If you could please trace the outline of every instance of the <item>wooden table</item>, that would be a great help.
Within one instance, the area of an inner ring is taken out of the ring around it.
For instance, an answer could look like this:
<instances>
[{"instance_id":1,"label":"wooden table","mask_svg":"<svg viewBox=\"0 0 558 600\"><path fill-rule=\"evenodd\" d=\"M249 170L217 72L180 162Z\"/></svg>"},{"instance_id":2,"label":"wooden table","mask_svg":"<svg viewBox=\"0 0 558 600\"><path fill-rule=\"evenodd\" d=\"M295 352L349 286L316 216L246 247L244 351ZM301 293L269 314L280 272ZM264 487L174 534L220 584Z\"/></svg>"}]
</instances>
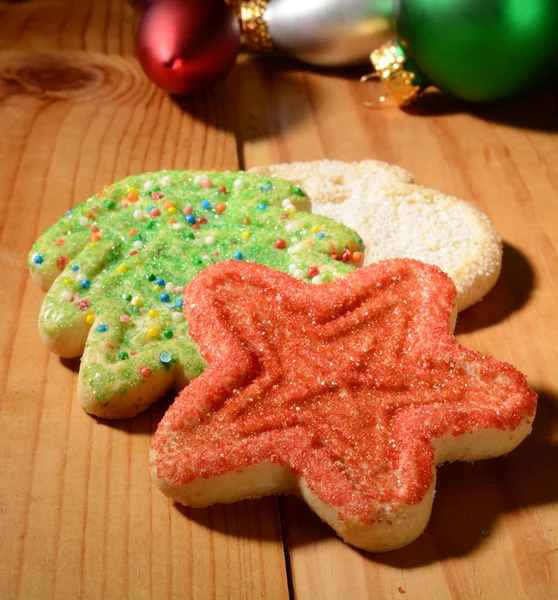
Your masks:
<instances>
[{"instance_id":1,"label":"wooden table","mask_svg":"<svg viewBox=\"0 0 558 600\"><path fill-rule=\"evenodd\" d=\"M282 598L543 599L557 597L558 581L558 136L557 102L551 91L500 106L473 109L439 93L430 95L412 111L366 109L358 97L354 74L326 74L277 58L242 57L226 83L182 102L173 100L146 80L133 54L136 16L124 1L33 0L0 5L0 230L1 234L0 509L0 597L5 599ZM398 164L417 174L417 182L469 200L490 216L506 243L502 277L488 298L460 315L456 334L460 342L517 365L541 394L533 434L510 456L474 464L453 464L441 468L432 518L425 534L407 549L373 556L345 545L297 499L280 497L194 510L177 507L153 487L146 466L151 435L164 411L164 401L132 421L104 422L87 416L75 401L78 361L61 360L47 352L39 341L36 324L42 297L26 271L26 255L36 237L66 211L108 183L133 173L164 168L238 169L274 162L322 158L353 160L373 158Z\"/></svg>"}]
</instances>

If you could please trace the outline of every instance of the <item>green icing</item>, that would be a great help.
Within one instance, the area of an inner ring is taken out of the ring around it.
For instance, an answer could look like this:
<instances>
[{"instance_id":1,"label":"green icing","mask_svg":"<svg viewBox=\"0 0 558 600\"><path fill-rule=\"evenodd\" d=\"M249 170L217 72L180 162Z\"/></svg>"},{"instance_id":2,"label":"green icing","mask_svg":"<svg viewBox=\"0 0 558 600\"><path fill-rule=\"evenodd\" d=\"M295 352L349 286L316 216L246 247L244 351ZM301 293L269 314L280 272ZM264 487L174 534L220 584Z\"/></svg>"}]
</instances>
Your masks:
<instances>
[{"instance_id":1,"label":"green icing","mask_svg":"<svg viewBox=\"0 0 558 600\"><path fill-rule=\"evenodd\" d=\"M29 267L49 288L41 310L40 327L54 347L77 328L87 334L87 319L94 322L87 336L80 372L82 383L100 403L116 402L131 389L146 383L145 368L154 376L159 371L170 371L178 382L195 377L203 371L204 363L191 339L178 302L183 295L180 289L200 270L218 261L238 258L267 265L309 281L308 269L316 266L319 274L313 281L317 283L329 281L354 269L356 265L339 259L342 253L363 252L362 241L352 229L326 218L303 211L310 206L301 188L286 181L248 173L183 171L163 171L132 176L110 186L78 206L46 231L34 245L29 255ZM136 408L138 413L158 398L144 397ZM159 358L162 351L170 353L171 361L165 365ZM276 248L278 239L285 240L286 248ZM161 279L171 284L170 289L156 283Z\"/></svg>"}]
</instances>

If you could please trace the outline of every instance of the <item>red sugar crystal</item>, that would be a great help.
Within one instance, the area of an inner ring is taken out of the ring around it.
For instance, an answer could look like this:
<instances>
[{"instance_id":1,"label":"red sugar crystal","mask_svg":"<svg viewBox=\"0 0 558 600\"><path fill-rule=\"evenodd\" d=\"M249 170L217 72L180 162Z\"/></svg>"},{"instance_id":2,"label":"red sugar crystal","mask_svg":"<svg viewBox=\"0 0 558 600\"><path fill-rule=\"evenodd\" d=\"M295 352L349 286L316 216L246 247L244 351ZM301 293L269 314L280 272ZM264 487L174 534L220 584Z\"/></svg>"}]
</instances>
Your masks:
<instances>
[{"instance_id":1,"label":"red sugar crystal","mask_svg":"<svg viewBox=\"0 0 558 600\"><path fill-rule=\"evenodd\" d=\"M463 435L478 427L511 431L535 414L536 395L519 372L507 364L460 346L452 336L450 323L456 294L454 284L440 269L407 258L370 265L329 284L313 285L261 265L236 261L224 261L200 272L185 289L184 310L192 335L210 366L181 392L160 423L153 442L153 470L171 486L184 486L198 479L218 476L271 460L300 475L316 497L340 513L366 521L385 503L398 502L410 505L420 502L433 483L434 438Z\"/></svg>"}]
</instances>

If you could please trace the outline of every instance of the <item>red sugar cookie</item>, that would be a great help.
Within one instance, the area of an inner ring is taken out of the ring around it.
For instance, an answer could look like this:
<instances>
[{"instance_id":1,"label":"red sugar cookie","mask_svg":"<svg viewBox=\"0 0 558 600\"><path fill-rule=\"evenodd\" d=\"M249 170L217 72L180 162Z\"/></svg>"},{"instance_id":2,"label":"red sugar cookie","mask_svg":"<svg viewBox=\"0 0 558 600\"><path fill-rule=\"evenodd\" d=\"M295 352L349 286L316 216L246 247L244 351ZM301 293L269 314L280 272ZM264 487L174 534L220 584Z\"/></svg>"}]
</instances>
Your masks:
<instances>
[{"instance_id":1,"label":"red sugar cookie","mask_svg":"<svg viewBox=\"0 0 558 600\"><path fill-rule=\"evenodd\" d=\"M508 453L529 433L536 408L536 395L519 372L510 365L459 346L452 334L455 294L454 284L439 268L409 259L398 259L367 266L329 284L312 285L275 270L251 263L223 262L201 271L186 288L184 309L192 335L210 366L181 392L160 423L153 441L150 462L155 481L165 494L185 505L200 506L275 493L296 493L348 543L370 551L385 551L406 545L419 536L427 525L434 495L436 466L446 461L482 459Z\"/></svg>"}]
</instances>

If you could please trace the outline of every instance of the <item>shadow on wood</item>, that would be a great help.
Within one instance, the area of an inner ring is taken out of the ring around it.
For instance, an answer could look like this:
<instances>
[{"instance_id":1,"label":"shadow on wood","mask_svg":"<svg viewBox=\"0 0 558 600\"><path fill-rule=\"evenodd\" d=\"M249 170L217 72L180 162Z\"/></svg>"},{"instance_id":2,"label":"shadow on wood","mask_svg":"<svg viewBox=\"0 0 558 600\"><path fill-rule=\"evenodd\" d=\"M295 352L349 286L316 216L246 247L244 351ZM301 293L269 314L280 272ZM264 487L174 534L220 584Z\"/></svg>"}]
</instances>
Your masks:
<instances>
[{"instance_id":1,"label":"shadow on wood","mask_svg":"<svg viewBox=\"0 0 558 600\"><path fill-rule=\"evenodd\" d=\"M558 132L558 112L556 99L550 91L540 91L527 96L489 104L472 104L456 98L437 90L432 89L423 94L415 103L404 109L407 114L414 116L442 116L463 113L469 113L483 120L512 126L524 129L541 131Z\"/></svg>"},{"instance_id":2,"label":"shadow on wood","mask_svg":"<svg viewBox=\"0 0 558 600\"><path fill-rule=\"evenodd\" d=\"M215 504L206 508L192 508L175 503L174 508L183 515L208 529L228 536L267 541L280 541L282 536L277 504L278 500L273 497L267 497L259 500L246 500L230 504Z\"/></svg>"},{"instance_id":3,"label":"shadow on wood","mask_svg":"<svg viewBox=\"0 0 558 600\"><path fill-rule=\"evenodd\" d=\"M173 403L176 396L176 392L170 391L143 412L130 419L103 419L91 414L90 416L98 425L105 426L132 434L154 434L160 421L169 407Z\"/></svg>"},{"instance_id":4,"label":"shadow on wood","mask_svg":"<svg viewBox=\"0 0 558 600\"><path fill-rule=\"evenodd\" d=\"M413 104L403 109L406 114L417 117L423 116L432 117L466 113L471 114L483 120L531 130L558 132L558 109L556 97L550 89L543 89L524 96L487 104L475 104L461 100L432 87L427 89ZM283 87L285 81L293 80L307 73L336 79L357 86L361 77L373 71L372 65L366 62L361 65L343 68L331 68L308 65L286 56L276 55L251 56L249 60L243 60L242 55L231 73L231 82L237 82L243 79L252 77L263 78L268 89ZM389 110L401 110L393 105L387 105ZM261 80L252 87L261 87Z\"/></svg>"},{"instance_id":5,"label":"shadow on wood","mask_svg":"<svg viewBox=\"0 0 558 600\"><path fill-rule=\"evenodd\" d=\"M455 331L456 335L467 333L494 325L502 321L521 308L528 302L531 295L537 284L537 279L534 268L527 256L510 244L504 241L504 249L501 274L494 288L481 301L459 314Z\"/></svg>"},{"instance_id":6,"label":"shadow on wood","mask_svg":"<svg viewBox=\"0 0 558 600\"><path fill-rule=\"evenodd\" d=\"M207 90L190 96L172 96L174 103L191 116L213 127L234 132L239 150L240 168L244 167L242 163L242 145L246 142L273 137L285 131L311 115L312 107L308 102L304 82L299 73L285 69L282 62L260 57L241 57L226 80Z\"/></svg>"},{"instance_id":7,"label":"shadow on wood","mask_svg":"<svg viewBox=\"0 0 558 600\"><path fill-rule=\"evenodd\" d=\"M76 374L79 373L81 357L69 358L60 357L59 360L62 365L67 369L71 371Z\"/></svg>"}]
</instances>

